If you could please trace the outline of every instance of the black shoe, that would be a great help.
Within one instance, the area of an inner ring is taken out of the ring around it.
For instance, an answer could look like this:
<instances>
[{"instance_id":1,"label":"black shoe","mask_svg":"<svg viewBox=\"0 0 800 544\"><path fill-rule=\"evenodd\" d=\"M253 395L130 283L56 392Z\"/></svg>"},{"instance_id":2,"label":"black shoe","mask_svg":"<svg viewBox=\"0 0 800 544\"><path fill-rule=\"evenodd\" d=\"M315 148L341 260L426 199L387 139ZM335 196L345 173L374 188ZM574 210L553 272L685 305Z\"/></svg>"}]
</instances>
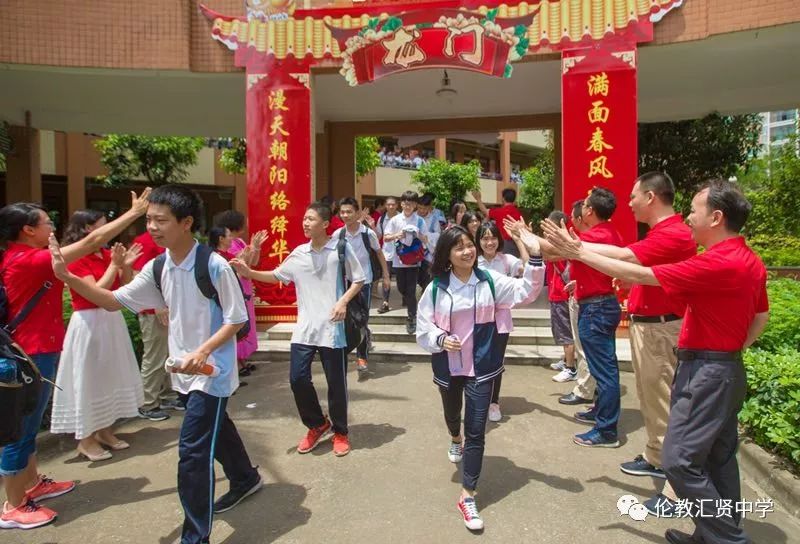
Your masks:
<instances>
[{"instance_id":1,"label":"black shoe","mask_svg":"<svg viewBox=\"0 0 800 544\"><path fill-rule=\"evenodd\" d=\"M159 409L145 410L141 409L138 409L138 414L140 418L147 419L151 421L161 421L169 419L170 415Z\"/></svg>"},{"instance_id":2,"label":"black shoe","mask_svg":"<svg viewBox=\"0 0 800 544\"><path fill-rule=\"evenodd\" d=\"M591 410L576 412L574 415L574 419L582 423L594 425L596 422L596 413L593 409L589 409Z\"/></svg>"},{"instance_id":3,"label":"black shoe","mask_svg":"<svg viewBox=\"0 0 800 544\"><path fill-rule=\"evenodd\" d=\"M412 335L415 334L416 330L416 318L412 319L407 320L406 329L407 333Z\"/></svg>"},{"instance_id":4,"label":"black shoe","mask_svg":"<svg viewBox=\"0 0 800 544\"><path fill-rule=\"evenodd\" d=\"M582 398L583 397L578 396L571 392L571 393L559 397L558 402L561 404L567 405L590 404L594 401L591 400Z\"/></svg>"},{"instance_id":5,"label":"black shoe","mask_svg":"<svg viewBox=\"0 0 800 544\"><path fill-rule=\"evenodd\" d=\"M386 313L390 311L390 308L388 302L384 302L380 308L377 311L378 314L382 314Z\"/></svg>"},{"instance_id":6,"label":"black shoe","mask_svg":"<svg viewBox=\"0 0 800 544\"><path fill-rule=\"evenodd\" d=\"M643 503L649 514L661 518L671 518L676 517L678 513L677 508L677 503L672 501L659 492L657 495L648 500Z\"/></svg>"},{"instance_id":7,"label":"black shoe","mask_svg":"<svg viewBox=\"0 0 800 544\"><path fill-rule=\"evenodd\" d=\"M246 377L251 375L251 371L247 367L243 367L245 368L241 368L238 372L238 375L241 377Z\"/></svg>"},{"instance_id":8,"label":"black shoe","mask_svg":"<svg viewBox=\"0 0 800 544\"><path fill-rule=\"evenodd\" d=\"M668 543L673 544L703 544L703 541L695 538L693 536L674 529L668 529L665 533L665 537Z\"/></svg>"},{"instance_id":9,"label":"black shoe","mask_svg":"<svg viewBox=\"0 0 800 544\"><path fill-rule=\"evenodd\" d=\"M663 470L657 468L644 459L643 455L637 455L633 461L623 463L619 466L621 471L627 474L637 476L650 476L665 479L666 477Z\"/></svg>"},{"instance_id":10,"label":"black shoe","mask_svg":"<svg viewBox=\"0 0 800 544\"><path fill-rule=\"evenodd\" d=\"M257 482L253 485L240 489L232 489L221 497L215 502L213 507L214 513L223 513L233 508L246 498L260 490L263 485L262 479L259 475Z\"/></svg>"}]
</instances>

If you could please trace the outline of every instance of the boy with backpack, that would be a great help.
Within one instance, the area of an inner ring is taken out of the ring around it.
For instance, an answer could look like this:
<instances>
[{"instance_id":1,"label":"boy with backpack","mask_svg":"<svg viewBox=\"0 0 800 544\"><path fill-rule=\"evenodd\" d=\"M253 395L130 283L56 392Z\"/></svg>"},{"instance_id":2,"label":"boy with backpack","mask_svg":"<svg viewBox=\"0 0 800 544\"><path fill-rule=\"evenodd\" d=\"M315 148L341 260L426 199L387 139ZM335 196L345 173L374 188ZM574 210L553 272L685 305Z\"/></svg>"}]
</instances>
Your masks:
<instances>
[{"instance_id":1,"label":"boy with backpack","mask_svg":"<svg viewBox=\"0 0 800 544\"><path fill-rule=\"evenodd\" d=\"M303 454L312 451L329 431L333 430L333 452L338 458L351 452L348 434L346 369L347 361L347 341L344 324L349 302L361 292L365 281L365 275L352 247L347 241L329 237L326 233L331 217L331 209L323 203L312 203L306 210L303 220L303 231L309 242L299 246L273 271L254 271L241 259L232 259L231 264L243 277L266 283L295 283L298 309L297 324L292 335L290 349L290 384L301 420L308 429L306 436L297 445L297 452ZM328 404L330 419L323 413L311 376L311 364L317 352L320 356L328 386ZM348 288L345 284L345 275L352 282Z\"/></svg>"},{"instance_id":2,"label":"boy with backpack","mask_svg":"<svg viewBox=\"0 0 800 544\"><path fill-rule=\"evenodd\" d=\"M177 364L177 372L171 375L173 387L186 407L179 443L178 492L185 514L181 544L208 543L214 515L230 509L262 487L262 479L251 463L238 432L226 412L227 401L238 385L235 336L249 319L236 274L222 257L203 248L193 237L202 216L202 200L193 190L181 185L164 185L151 192L147 214L147 227L155 242L167 249L166 256L149 261L130 283L113 292L85 282L67 271L56 239L51 236L50 248L55 275L82 296L110 312L126 307L134 312L169 307L169 358ZM215 482L213 459L220 462L230 482L230 490L212 505ZM162 273L155 273L157 264Z\"/></svg>"},{"instance_id":3,"label":"boy with backpack","mask_svg":"<svg viewBox=\"0 0 800 544\"><path fill-rule=\"evenodd\" d=\"M359 220L359 205L354 197L345 197L339 201L339 214L345 226L335 231L332 236L333 240L346 240L357 257L365 275L365 281L360 293L366 308L370 309L372 283L382 278L383 290L389 290L390 282L388 267L380 247L376 233L362 224ZM369 329L357 348L357 370L361 373L368 371L368 348L370 341L370 334Z\"/></svg>"},{"instance_id":4,"label":"boy with backpack","mask_svg":"<svg viewBox=\"0 0 800 544\"><path fill-rule=\"evenodd\" d=\"M407 322L406 329L408 334L415 334L416 326L417 304L416 288L420 266L424 260L425 248L428 238L424 231L424 220L416 214L418 198L417 192L405 191L400 197L402 212L391 220L386 227L384 234L384 243L396 244L392 265L396 273L398 289L400 291L407 309Z\"/></svg>"}]
</instances>

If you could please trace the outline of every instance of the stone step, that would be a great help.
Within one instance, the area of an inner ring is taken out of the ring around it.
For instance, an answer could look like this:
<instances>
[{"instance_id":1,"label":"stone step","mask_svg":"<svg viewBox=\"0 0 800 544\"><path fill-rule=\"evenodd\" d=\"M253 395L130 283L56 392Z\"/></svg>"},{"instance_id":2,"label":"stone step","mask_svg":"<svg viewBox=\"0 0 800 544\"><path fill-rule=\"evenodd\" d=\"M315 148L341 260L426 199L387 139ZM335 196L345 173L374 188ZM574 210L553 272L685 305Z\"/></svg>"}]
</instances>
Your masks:
<instances>
[{"instance_id":1,"label":"stone step","mask_svg":"<svg viewBox=\"0 0 800 544\"><path fill-rule=\"evenodd\" d=\"M549 327L516 327L510 334L509 345L528 345L551 346L555 344ZM373 344L384 343L401 343L416 344L416 338L405 331L405 321L401 324L376 324L370 323ZM290 341L295 324L281 323L272 327L265 333L268 340Z\"/></svg>"},{"instance_id":2,"label":"stone step","mask_svg":"<svg viewBox=\"0 0 800 544\"><path fill-rule=\"evenodd\" d=\"M430 354L426 352L415 343L407 342L373 342L374 348L370 353L370 360L375 362L390 363L408 363L413 362L430 363ZM530 365L545 366L557 361L563 356L563 350L560 346L548 345L521 345L516 344L507 346L505 365ZM289 361L290 349L289 340L280 340L268 339L265 333L259 333L259 348L252 358L256 360L275 361ZM627 339L617 339L617 354L620 364L620 370L631 371L630 354L630 346ZM355 360L355 352L350 355L351 360Z\"/></svg>"},{"instance_id":3,"label":"stone step","mask_svg":"<svg viewBox=\"0 0 800 544\"><path fill-rule=\"evenodd\" d=\"M520 327L544 327L549 329L550 325L550 315L549 310L523 308L521 309L513 309L512 314L515 326ZM393 309L384 314L378 314L375 308L372 308L370 312L370 325L390 325L399 326L404 329L407 315L405 308Z\"/></svg>"}]
</instances>

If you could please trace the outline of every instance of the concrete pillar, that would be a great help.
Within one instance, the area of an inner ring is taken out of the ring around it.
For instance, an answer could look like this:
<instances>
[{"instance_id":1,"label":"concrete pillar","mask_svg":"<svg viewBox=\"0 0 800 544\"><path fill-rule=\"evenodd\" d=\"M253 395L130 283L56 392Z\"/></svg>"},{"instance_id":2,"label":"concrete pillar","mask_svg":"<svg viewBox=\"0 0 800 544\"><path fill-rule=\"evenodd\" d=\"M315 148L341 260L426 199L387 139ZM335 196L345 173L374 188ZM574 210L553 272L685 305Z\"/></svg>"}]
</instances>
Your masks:
<instances>
[{"instance_id":1,"label":"concrete pillar","mask_svg":"<svg viewBox=\"0 0 800 544\"><path fill-rule=\"evenodd\" d=\"M504 184L508 184L510 181L511 166L510 168L510 149L511 139L509 134L505 132L501 132L500 144L499 148L500 172L503 185Z\"/></svg>"},{"instance_id":2,"label":"concrete pillar","mask_svg":"<svg viewBox=\"0 0 800 544\"><path fill-rule=\"evenodd\" d=\"M554 209L561 209L569 217L571 213L571 208L572 202L564 202L564 183L562 179L562 139L561 124L556 124L552 129L554 152Z\"/></svg>"},{"instance_id":3,"label":"concrete pillar","mask_svg":"<svg viewBox=\"0 0 800 544\"><path fill-rule=\"evenodd\" d=\"M435 142L435 155L436 159L443 160L447 160L446 145L446 138L436 138L434 144Z\"/></svg>"},{"instance_id":4,"label":"concrete pillar","mask_svg":"<svg viewBox=\"0 0 800 544\"><path fill-rule=\"evenodd\" d=\"M68 216L71 216L76 210L86 209L86 168L85 145L85 136L81 133L70 132L66 134L66 161L67 183L67 208Z\"/></svg>"},{"instance_id":5,"label":"concrete pillar","mask_svg":"<svg viewBox=\"0 0 800 544\"><path fill-rule=\"evenodd\" d=\"M247 215L248 211L247 184L247 173L243 174L236 174L233 176L234 180L234 210L246 215Z\"/></svg>"},{"instance_id":6,"label":"concrete pillar","mask_svg":"<svg viewBox=\"0 0 800 544\"><path fill-rule=\"evenodd\" d=\"M12 140L13 150L7 157L6 203L11 204L17 202L42 202L42 191L40 157L40 140L39 131L31 127L11 126L9 130L9 135Z\"/></svg>"}]
</instances>

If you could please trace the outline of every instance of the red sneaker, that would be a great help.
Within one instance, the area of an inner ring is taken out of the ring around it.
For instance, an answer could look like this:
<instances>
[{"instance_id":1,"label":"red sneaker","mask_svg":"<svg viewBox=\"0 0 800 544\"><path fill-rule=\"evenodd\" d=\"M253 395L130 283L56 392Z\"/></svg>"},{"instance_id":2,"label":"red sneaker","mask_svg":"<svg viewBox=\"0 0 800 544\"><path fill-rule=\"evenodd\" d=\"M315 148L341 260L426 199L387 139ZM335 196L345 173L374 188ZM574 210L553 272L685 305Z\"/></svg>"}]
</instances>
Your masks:
<instances>
[{"instance_id":1,"label":"red sneaker","mask_svg":"<svg viewBox=\"0 0 800 544\"><path fill-rule=\"evenodd\" d=\"M0 528L5 529L30 529L42 526L50 523L56 519L57 515L54 511L46 507L38 505L27 496L24 501L20 506L12 509L7 501L5 502L0 517Z\"/></svg>"},{"instance_id":2,"label":"red sneaker","mask_svg":"<svg viewBox=\"0 0 800 544\"><path fill-rule=\"evenodd\" d=\"M331 426L330 420L326 419L325 423L318 427L310 429L305 436L300 442L297 448L298 453L304 454L313 450L318 444L324 435L330 430Z\"/></svg>"},{"instance_id":3,"label":"red sneaker","mask_svg":"<svg viewBox=\"0 0 800 544\"><path fill-rule=\"evenodd\" d=\"M341 457L347 455L351 450L348 436L338 433L334 433L333 440L333 451L336 456Z\"/></svg>"},{"instance_id":4,"label":"red sneaker","mask_svg":"<svg viewBox=\"0 0 800 544\"><path fill-rule=\"evenodd\" d=\"M57 482L40 474L38 483L26 492L29 498L38 502L63 495L73 490L76 484L72 481Z\"/></svg>"}]
</instances>

